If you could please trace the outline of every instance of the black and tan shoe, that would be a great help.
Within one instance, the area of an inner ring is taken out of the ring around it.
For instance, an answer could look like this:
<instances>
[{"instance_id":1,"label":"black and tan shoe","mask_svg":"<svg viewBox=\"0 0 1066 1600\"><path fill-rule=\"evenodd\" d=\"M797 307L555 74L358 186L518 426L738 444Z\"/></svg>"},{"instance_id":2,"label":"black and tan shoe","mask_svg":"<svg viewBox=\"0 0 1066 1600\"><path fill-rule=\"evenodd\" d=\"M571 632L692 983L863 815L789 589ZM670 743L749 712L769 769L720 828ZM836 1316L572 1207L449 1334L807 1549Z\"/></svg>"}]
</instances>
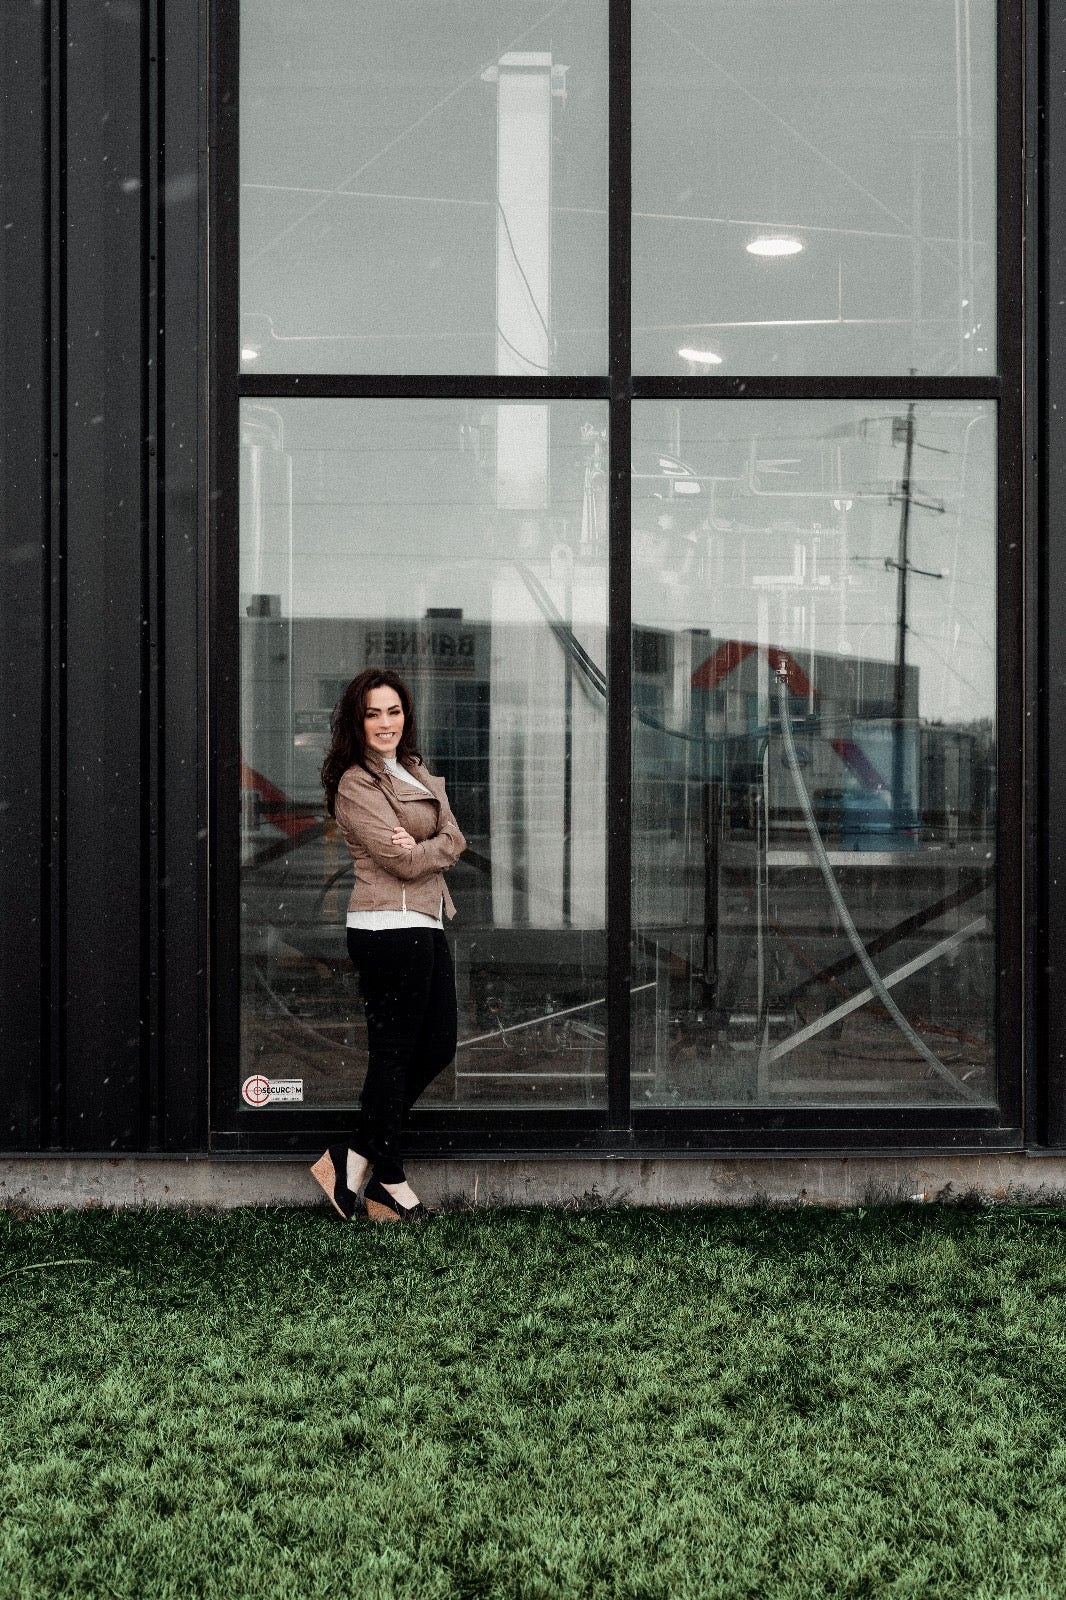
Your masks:
<instances>
[{"instance_id":1,"label":"black and tan shoe","mask_svg":"<svg viewBox=\"0 0 1066 1600\"><path fill-rule=\"evenodd\" d=\"M412 1207L404 1207L376 1177L372 1176L365 1188L364 1193L367 1217L374 1222L420 1221L430 1216L427 1208L420 1202Z\"/></svg>"},{"instance_id":2,"label":"black and tan shoe","mask_svg":"<svg viewBox=\"0 0 1066 1600\"><path fill-rule=\"evenodd\" d=\"M346 1146L334 1146L328 1148L310 1170L339 1215L346 1221L352 1220L354 1216L362 1214L363 1208L357 1193L347 1186L347 1162L348 1150Z\"/></svg>"}]
</instances>

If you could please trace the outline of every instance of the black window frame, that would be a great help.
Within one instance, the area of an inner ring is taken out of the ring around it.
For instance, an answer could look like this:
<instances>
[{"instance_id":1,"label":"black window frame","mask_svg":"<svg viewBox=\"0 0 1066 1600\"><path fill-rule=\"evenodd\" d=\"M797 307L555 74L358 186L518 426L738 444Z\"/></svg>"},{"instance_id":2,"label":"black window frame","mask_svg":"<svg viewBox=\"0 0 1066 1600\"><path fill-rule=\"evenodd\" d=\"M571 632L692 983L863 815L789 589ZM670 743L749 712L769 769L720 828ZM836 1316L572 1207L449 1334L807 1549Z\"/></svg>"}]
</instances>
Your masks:
<instances>
[{"instance_id":1,"label":"black window frame","mask_svg":"<svg viewBox=\"0 0 1066 1600\"><path fill-rule=\"evenodd\" d=\"M241 375L239 357L238 164L239 0L214 0L211 122L213 149L209 234L211 353L209 380L210 496L208 569L210 866L209 918L213 936L210 991L211 1147L219 1152L308 1153L349 1122L349 1111L312 1106L251 1111L239 1100L240 860L238 825L238 409L241 398L606 400L610 427L610 537L608 663L607 1101L599 1110L434 1107L415 1111L410 1142L413 1153L433 1155L697 1154L1015 1149L1038 1140L1059 1120L1036 1072L1035 914L1040 886L1030 806L1040 772L1032 709L1038 688L1037 420L1038 339L1027 312L1040 276L1036 242L1025 226L1026 158L1039 66L1038 0L998 0L997 375L990 377L634 377L631 368L630 0L610 0L608 373L601 377ZM998 1107L728 1108L641 1109L630 1101L631 787L630 415L632 403L642 400L984 400L996 403L998 426L997 584L997 1047Z\"/></svg>"}]
</instances>

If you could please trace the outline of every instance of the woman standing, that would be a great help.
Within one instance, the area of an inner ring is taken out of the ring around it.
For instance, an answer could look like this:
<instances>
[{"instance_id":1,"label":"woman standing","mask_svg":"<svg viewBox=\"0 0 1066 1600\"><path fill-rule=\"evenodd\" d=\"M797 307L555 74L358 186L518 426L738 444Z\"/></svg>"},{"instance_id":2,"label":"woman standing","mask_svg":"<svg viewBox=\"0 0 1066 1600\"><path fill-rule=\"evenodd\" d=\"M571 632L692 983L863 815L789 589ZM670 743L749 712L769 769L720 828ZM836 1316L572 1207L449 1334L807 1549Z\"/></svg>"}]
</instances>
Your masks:
<instances>
[{"instance_id":1,"label":"woman standing","mask_svg":"<svg viewBox=\"0 0 1066 1600\"><path fill-rule=\"evenodd\" d=\"M331 1146L310 1170L340 1214L349 1220L357 1209L359 1191L370 1172L364 1193L367 1215L375 1222L425 1216L425 1211L406 1179L402 1157L402 1133L406 1116L417 1097L454 1057L458 1033L453 962L443 930L443 913L454 916L454 907L442 874L456 862L466 844L448 804L443 780L429 773L416 746L414 707L405 683L388 670L367 669L349 684L332 718L332 741L321 771L328 812L336 818L355 864L355 881L347 916L347 950L359 973L368 1029L369 1058L357 1122L348 1145Z\"/></svg>"}]
</instances>

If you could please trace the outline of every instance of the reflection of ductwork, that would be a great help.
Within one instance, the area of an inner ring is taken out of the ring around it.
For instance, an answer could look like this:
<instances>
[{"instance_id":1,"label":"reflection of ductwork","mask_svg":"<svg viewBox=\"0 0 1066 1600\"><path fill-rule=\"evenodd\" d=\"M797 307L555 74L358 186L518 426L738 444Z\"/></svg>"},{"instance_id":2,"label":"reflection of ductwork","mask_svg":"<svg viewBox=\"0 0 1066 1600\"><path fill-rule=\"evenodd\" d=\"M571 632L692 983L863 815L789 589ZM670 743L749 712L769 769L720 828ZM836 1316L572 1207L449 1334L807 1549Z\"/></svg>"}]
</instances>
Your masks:
<instances>
[{"instance_id":1,"label":"reflection of ductwork","mask_svg":"<svg viewBox=\"0 0 1066 1600\"><path fill-rule=\"evenodd\" d=\"M635 450L631 465L631 478L635 497L648 497L661 500L696 499L702 496L702 482L693 469L677 457L657 452L652 457Z\"/></svg>"},{"instance_id":2,"label":"reflection of ductwork","mask_svg":"<svg viewBox=\"0 0 1066 1600\"><path fill-rule=\"evenodd\" d=\"M657 528L682 536L690 535L700 527L709 511L708 499L701 480L689 465L677 457L659 452L649 453L638 449L634 451L631 466L631 490L635 525L647 524L649 513Z\"/></svg>"}]
</instances>

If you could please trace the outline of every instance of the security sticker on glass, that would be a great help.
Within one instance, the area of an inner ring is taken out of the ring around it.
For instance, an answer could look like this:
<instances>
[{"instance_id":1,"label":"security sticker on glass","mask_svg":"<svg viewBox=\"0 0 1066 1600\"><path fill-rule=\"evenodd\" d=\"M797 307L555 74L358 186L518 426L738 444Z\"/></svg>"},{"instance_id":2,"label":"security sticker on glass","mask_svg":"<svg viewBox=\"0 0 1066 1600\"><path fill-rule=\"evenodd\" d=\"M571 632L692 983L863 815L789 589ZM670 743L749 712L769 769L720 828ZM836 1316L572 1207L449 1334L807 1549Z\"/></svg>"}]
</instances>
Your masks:
<instances>
[{"instance_id":1,"label":"security sticker on glass","mask_svg":"<svg viewBox=\"0 0 1066 1600\"><path fill-rule=\"evenodd\" d=\"M260 1074L255 1074L245 1079L241 1088L242 1097L248 1105L257 1108L272 1104L303 1102L303 1079L281 1080L271 1080Z\"/></svg>"}]
</instances>

